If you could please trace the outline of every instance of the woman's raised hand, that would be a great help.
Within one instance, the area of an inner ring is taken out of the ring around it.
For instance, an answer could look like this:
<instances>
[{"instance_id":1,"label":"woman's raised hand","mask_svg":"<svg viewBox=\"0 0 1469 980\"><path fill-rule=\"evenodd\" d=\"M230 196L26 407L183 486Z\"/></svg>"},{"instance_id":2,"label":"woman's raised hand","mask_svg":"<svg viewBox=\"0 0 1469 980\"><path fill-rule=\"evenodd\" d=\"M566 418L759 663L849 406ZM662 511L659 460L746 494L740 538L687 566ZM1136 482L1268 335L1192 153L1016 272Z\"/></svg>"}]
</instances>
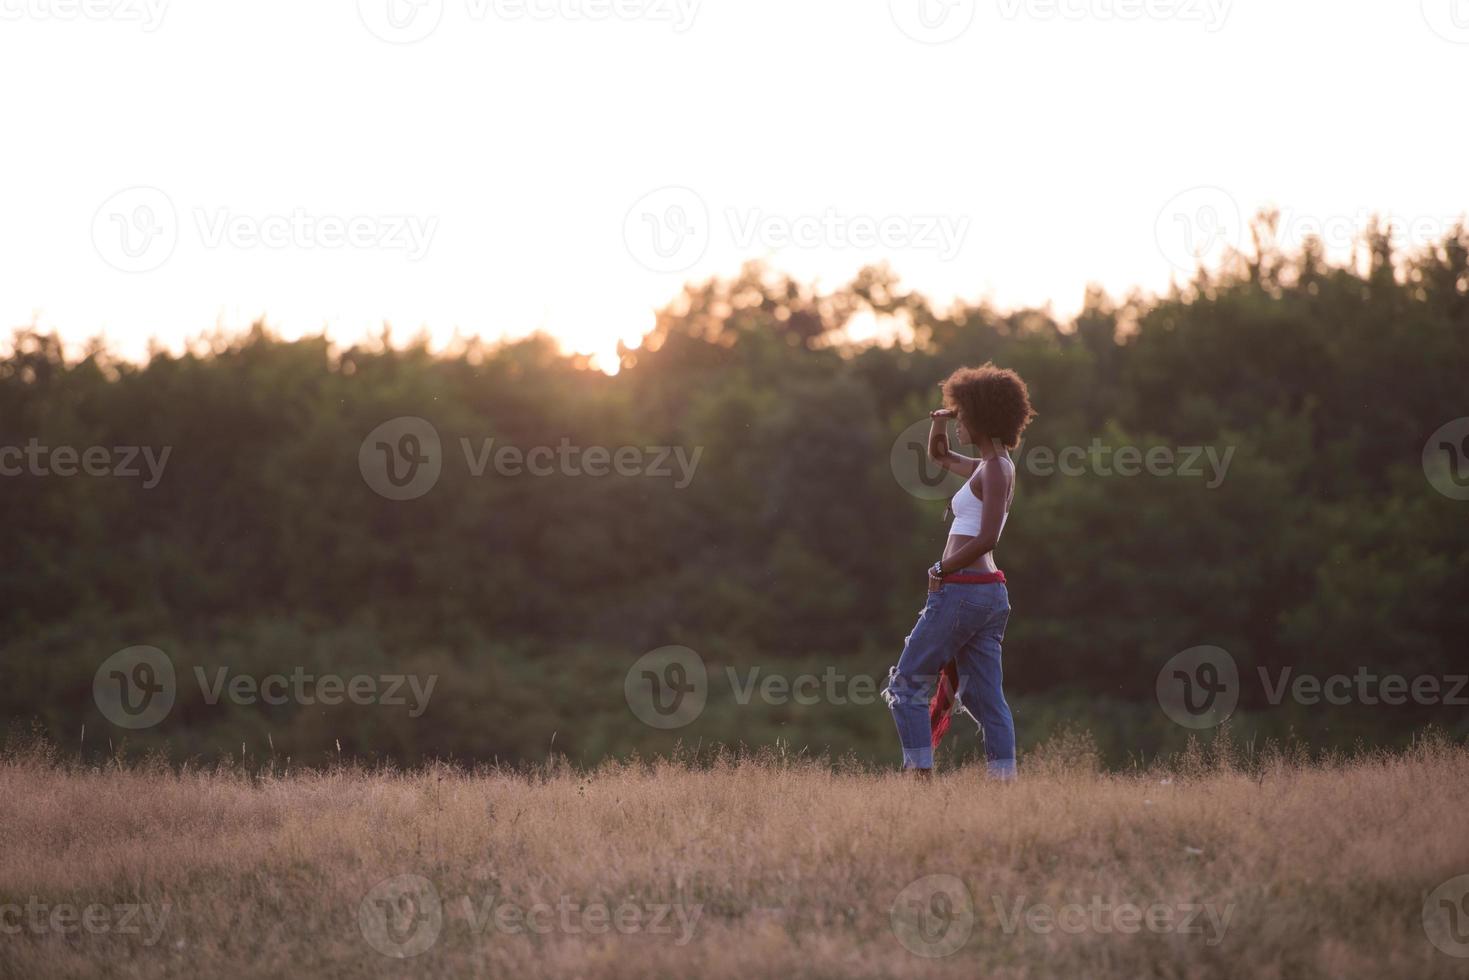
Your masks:
<instances>
[{"instance_id":1,"label":"woman's raised hand","mask_svg":"<svg viewBox=\"0 0 1469 980\"><path fill-rule=\"evenodd\" d=\"M936 460L942 460L948 455L949 451L946 423L948 416L940 414L948 410L941 409L931 414L931 424L928 442L928 450L930 458Z\"/></svg>"}]
</instances>

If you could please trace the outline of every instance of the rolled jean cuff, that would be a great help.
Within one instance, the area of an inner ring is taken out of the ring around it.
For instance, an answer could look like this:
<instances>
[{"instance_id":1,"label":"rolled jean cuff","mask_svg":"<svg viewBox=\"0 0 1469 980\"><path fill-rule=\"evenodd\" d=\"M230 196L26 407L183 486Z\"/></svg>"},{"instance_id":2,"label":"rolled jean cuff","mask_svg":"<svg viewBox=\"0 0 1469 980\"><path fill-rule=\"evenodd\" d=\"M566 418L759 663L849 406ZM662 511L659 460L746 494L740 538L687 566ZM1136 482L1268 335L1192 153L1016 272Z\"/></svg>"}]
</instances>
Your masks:
<instances>
[{"instance_id":1,"label":"rolled jean cuff","mask_svg":"<svg viewBox=\"0 0 1469 980\"><path fill-rule=\"evenodd\" d=\"M903 757L903 769L931 769L933 765L933 750L931 746L925 746L920 748L913 748L903 747L902 751Z\"/></svg>"},{"instance_id":2,"label":"rolled jean cuff","mask_svg":"<svg viewBox=\"0 0 1469 980\"><path fill-rule=\"evenodd\" d=\"M994 759L988 760L987 768L989 776L1000 779L1009 780L1016 778L1016 762L1014 758L1008 759Z\"/></svg>"}]
</instances>

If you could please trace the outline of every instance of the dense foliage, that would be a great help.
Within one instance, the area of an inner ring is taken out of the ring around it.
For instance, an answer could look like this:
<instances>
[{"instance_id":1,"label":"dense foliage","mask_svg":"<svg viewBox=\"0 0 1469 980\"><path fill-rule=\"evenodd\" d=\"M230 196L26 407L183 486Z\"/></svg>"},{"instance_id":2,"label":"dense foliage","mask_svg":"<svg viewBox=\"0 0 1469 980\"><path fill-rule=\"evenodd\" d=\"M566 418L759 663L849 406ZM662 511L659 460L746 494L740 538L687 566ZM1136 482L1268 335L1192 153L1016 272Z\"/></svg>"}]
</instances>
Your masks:
<instances>
[{"instance_id":1,"label":"dense foliage","mask_svg":"<svg viewBox=\"0 0 1469 980\"><path fill-rule=\"evenodd\" d=\"M1258 673L1462 675L1469 624L1469 504L1436 491L1424 474L1424 444L1443 424L1469 414L1469 235L1462 231L1423 255L1393 255L1386 234L1372 233L1355 268L1327 265L1317 248L1281 255L1262 220L1256 253L1160 298L1091 296L1074 322L968 304L938 310L877 268L826 295L752 265L734 279L689 286L610 378L542 338L431 354L422 343L335 348L322 338L286 343L265 333L203 339L193 353L125 364L99 349L68 359L56 337L22 330L0 366L0 446L170 448L158 485L141 478L23 473L0 478L6 545L0 572L0 628L7 675L0 715L41 720L59 742L93 748L122 740L92 704L92 673L111 652L138 643L165 648L184 677L196 666L239 673L412 672L439 677L429 711L209 704L187 683L166 723L129 739L186 753L337 752L539 759L553 746L580 758L684 742L789 739L796 746L888 754L892 728L884 705L739 705L720 695L724 668L884 675L922 600L923 570L944 544L943 503L907 493L889 462L895 439L936 404L936 383L956 366L992 360L1026 377L1039 415L1019 452L1021 485L1000 552L1015 606L1005 654L1023 746L1061 719L1089 724L1110 756L1156 751L1182 737L1152 701L1159 665L1184 648L1207 643L1229 650L1245 676L1237 722L1320 741L1391 740L1428 719L1463 725L1464 708L1271 705ZM623 673L642 653L668 643L698 650L716 677L706 714L679 733L658 733L637 723L622 700ZM667 475L475 474L460 439L471 447L675 447L698 463L685 487L674 456ZM393 501L372 490L358 466L367 433L398 415L426 418L443 439L442 478L419 499ZM1209 447L1196 475L1116 475L1118 448ZM849 345L841 328L856 316L902 325L901 343ZM1080 475L1048 474L1043 451L1102 448Z\"/></svg>"}]
</instances>

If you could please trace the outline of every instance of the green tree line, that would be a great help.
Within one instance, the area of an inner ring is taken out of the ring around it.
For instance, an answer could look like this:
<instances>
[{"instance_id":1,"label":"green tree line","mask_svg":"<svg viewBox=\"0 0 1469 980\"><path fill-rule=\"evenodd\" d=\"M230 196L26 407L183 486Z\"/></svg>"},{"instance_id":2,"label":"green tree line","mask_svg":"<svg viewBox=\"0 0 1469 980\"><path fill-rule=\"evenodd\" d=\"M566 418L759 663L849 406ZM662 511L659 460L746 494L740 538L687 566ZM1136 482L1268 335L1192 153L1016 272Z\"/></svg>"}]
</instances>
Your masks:
<instances>
[{"instance_id":1,"label":"green tree line","mask_svg":"<svg viewBox=\"0 0 1469 980\"><path fill-rule=\"evenodd\" d=\"M1243 676L1235 730L1326 745L1399 740L1427 721L1466 731L1463 706L1272 703L1264 677L1380 673L1449 677L1469 671L1469 506L1433 484L1469 478L1469 463L1429 437L1469 411L1469 234L1461 229L1423 252L1396 254L1384 228L1367 234L1356 263L1330 264L1314 241L1290 252L1273 245L1269 215L1258 221L1255 249L1160 296L1088 294L1082 313L1064 323L1045 310L933 304L879 266L826 293L754 264L733 277L688 285L611 377L543 337L430 352L424 340L337 347L321 336L286 343L259 326L245 336L205 336L184 356L158 351L138 365L96 346L69 358L58 336L23 328L0 364L0 447L49 449L46 472L14 452L0 486L6 560L0 566L0 630L7 673L0 714L86 752L157 746L179 757L228 753L534 760L554 750L588 762L608 754L740 742L888 758L894 736L883 703L737 703L730 679L759 672L883 676L923 601L923 569L943 550L943 502L909 492L921 470L902 434L938 404L937 383L957 366L996 361L1026 378L1039 414L1019 451L1020 490L997 558L1009 577L1014 612L1005 649L1022 748L1064 723L1089 726L1113 761L1161 751L1188 736L1158 710L1153 685L1171 655L1204 643L1228 650ZM194 670L206 675L406 672L438 678L430 705L417 717L387 706L209 703ZM162 724L132 733L110 724L93 702L93 674L110 653L139 643L164 648L179 668L179 701ZM623 677L640 655L670 643L694 649L710 666L709 708L681 731L643 726L624 701ZM363 477L363 441L385 421L424 418L440 436L442 474L421 497L389 500ZM579 451L573 473L559 457L548 475L474 468L504 447ZM842 328L860 314L898 325L898 343L850 344ZM154 486L141 451L138 476L118 475L122 446L169 454ZM625 449L641 470L591 465L586 448ZM1171 471L1134 473L1150 452Z\"/></svg>"}]
</instances>

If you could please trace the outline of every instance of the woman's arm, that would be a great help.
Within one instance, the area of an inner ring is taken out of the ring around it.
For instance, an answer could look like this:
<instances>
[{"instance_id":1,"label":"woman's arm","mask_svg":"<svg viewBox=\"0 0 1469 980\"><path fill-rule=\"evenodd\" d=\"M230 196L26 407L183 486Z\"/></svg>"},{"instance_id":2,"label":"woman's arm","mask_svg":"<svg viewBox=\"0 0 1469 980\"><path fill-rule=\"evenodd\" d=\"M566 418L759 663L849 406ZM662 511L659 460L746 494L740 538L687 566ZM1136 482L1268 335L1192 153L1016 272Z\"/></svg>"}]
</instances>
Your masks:
<instances>
[{"instance_id":1,"label":"woman's arm","mask_svg":"<svg viewBox=\"0 0 1469 980\"><path fill-rule=\"evenodd\" d=\"M928 443L929 457L947 470L969 478L978 466L978 460L950 451L948 444L948 421L955 416L952 409L940 409L931 412L931 425Z\"/></svg>"},{"instance_id":2,"label":"woman's arm","mask_svg":"<svg viewBox=\"0 0 1469 980\"><path fill-rule=\"evenodd\" d=\"M1007 484L1009 479L1003 468L992 465L981 469L979 477L982 494L981 526L977 535L943 560L943 566L946 572L966 568L984 554L993 551L997 544L1004 518L1009 489Z\"/></svg>"}]
</instances>

